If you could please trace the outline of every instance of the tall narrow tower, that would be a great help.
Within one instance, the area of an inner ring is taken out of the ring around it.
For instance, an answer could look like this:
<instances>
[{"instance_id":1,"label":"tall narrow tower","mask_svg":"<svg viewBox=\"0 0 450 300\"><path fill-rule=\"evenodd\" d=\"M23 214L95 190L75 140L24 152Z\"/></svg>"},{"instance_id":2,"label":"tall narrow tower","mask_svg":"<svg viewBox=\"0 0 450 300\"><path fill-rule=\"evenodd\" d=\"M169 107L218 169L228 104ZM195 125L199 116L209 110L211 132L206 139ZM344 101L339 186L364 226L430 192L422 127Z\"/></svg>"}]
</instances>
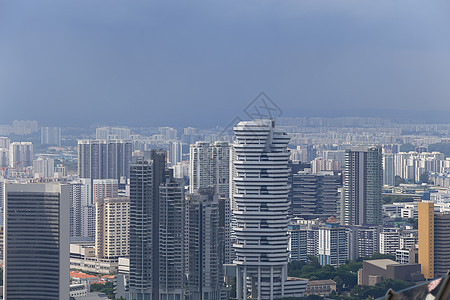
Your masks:
<instances>
[{"instance_id":1,"label":"tall narrow tower","mask_svg":"<svg viewBox=\"0 0 450 300\"><path fill-rule=\"evenodd\" d=\"M288 213L289 209L288 192L288 179L289 171L288 164L289 154L287 147L290 139L285 132L275 128L273 120L240 121L234 129L236 136L234 147L236 154L234 165L237 174L233 179L236 189L234 196L237 208L234 212L236 223L235 231L236 241L234 248L236 252L237 276L237 299L245 299L250 291L252 299L278 299L290 295L300 295L301 291L288 290L291 285L287 283L288 243Z\"/></svg>"},{"instance_id":2,"label":"tall narrow tower","mask_svg":"<svg viewBox=\"0 0 450 300\"><path fill-rule=\"evenodd\" d=\"M346 153L346 162L344 176L344 199L341 210L342 214L341 223L345 225L378 225L382 224L382 184L383 178L382 159L381 148L371 147L360 151L348 150Z\"/></svg>"}]
</instances>

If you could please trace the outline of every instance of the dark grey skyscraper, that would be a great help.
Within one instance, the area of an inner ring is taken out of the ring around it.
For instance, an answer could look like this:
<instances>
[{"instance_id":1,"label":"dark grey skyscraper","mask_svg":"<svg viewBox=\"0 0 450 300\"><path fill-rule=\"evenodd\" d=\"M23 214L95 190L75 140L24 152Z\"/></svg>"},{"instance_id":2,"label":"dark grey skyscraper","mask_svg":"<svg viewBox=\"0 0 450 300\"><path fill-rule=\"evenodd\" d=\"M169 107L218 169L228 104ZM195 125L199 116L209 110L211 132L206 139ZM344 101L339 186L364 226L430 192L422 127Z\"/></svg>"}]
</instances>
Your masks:
<instances>
[{"instance_id":1,"label":"dark grey skyscraper","mask_svg":"<svg viewBox=\"0 0 450 300\"><path fill-rule=\"evenodd\" d=\"M78 174L80 178L103 179L125 179L129 177L129 165L131 161L132 151L132 145L130 141L120 140L78 140Z\"/></svg>"},{"instance_id":2,"label":"dark grey skyscraper","mask_svg":"<svg viewBox=\"0 0 450 300\"><path fill-rule=\"evenodd\" d=\"M11 300L24 299L56 300L69 298L69 191L67 186L56 184L5 184L4 215L4 261L3 298Z\"/></svg>"},{"instance_id":3,"label":"dark grey skyscraper","mask_svg":"<svg viewBox=\"0 0 450 300\"><path fill-rule=\"evenodd\" d=\"M371 147L367 149L357 151L349 149L346 153L346 162L344 176L344 196L341 211L341 222L345 225L378 225L382 223L382 189L383 179L382 158L381 149L375 147Z\"/></svg>"},{"instance_id":4,"label":"dark grey skyscraper","mask_svg":"<svg viewBox=\"0 0 450 300\"><path fill-rule=\"evenodd\" d=\"M150 299L159 300L159 213L160 209L159 204L159 187L165 180L165 173L166 151L153 150L149 152L145 152L144 157L137 157L130 166L130 278L129 287L132 299L146 300Z\"/></svg>"},{"instance_id":5,"label":"dark grey skyscraper","mask_svg":"<svg viewBox=\"0 0 450 300\"><path fill-rule=\"evenodd\" d=\"M200 188L198 194L193 194L189 195L188 207L189 217L188 229L189 245L189 259L188 266L190 299L195 300L207 299L216 300L220 300L223 282L223 261L225 241L224 242L225 226L225 205L226 198L219 198L215 191L215 187L207 188Z\"/></svg>"},{"instance_id":6,"label":"dark grey skyscraper","mask_svg":"<svg viewBox=\"0 0 450 300\"><path fill-rule=\"evenodd\" d=\"M185 214L186 202L184 196L184 186L180 179L173 178L172 174L169 174L159 188L160 192L159 198L160 202L159 213L160 217L159 221L159 276L160 280L159 287L160 299L165 299L182 300L184 295L185 259L185 239L184 234L185 226Z\"/></svg>"}]
</instances>

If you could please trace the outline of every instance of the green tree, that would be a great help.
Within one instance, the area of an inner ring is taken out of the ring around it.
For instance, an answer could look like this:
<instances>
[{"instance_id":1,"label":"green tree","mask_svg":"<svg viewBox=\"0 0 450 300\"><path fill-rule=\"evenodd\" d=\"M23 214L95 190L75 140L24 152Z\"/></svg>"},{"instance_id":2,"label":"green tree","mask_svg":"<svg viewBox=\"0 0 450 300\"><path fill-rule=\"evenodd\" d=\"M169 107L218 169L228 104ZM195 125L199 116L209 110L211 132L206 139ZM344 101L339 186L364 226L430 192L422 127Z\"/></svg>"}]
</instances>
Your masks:
<instances>
[{"instance_id":1,"label":"green tree","mask_svg":"<svg viewBox=\"0 0 450 300\"><path fill-rule=\"evenodd\" d=\"M110 299L115 299L114 288L114 283L112 282L107 282L103 284L95 283L94 283L90 285L90 291L93 292L98 292L106 294L106 296Z\"/></svg>"}]
</instances>

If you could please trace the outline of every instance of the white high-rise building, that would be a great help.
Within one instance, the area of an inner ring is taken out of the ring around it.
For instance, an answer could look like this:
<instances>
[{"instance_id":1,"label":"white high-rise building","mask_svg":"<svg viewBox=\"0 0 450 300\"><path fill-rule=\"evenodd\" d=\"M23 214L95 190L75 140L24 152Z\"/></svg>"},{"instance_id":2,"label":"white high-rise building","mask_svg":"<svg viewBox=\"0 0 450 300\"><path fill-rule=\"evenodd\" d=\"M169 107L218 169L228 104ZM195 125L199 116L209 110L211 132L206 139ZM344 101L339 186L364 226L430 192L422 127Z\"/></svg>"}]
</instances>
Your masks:
<instances>
[{"instance_id":1,"label":"white high-rise building","mask_svg":"<svg viewBox=\"0 0 450 300\"><path fill-rule=\"evenodd\" d=\"M400 234L397 228L384 228L382 232L380 234L380 253L383 254L396 255L396 250L401 248L400 247Z\"/></svg>"},{"instance_id":2,"label":"white high-rise building","mask_svg":"<svg viewBox=\"0 0 450 300\"><path fill-rule=\"evenodd\" d=\"M54 159L50 158L43 157L39 157L38 159L33 161L33 171L35 178L53 178L54 176L54 172L55 166Z\"/></svg>"},{"instance_id":3,"label":"white high-rise building","mask_svg":"<svg viewBox=\"0 0 450 300\"><path fill-rule=\"evenodd\" d=\"M214 186L217 194L228 196L229 190L229 180L230 158L230 145L226 142L216 142L211 144L207 142L197 142L191 145L190 150L190 167L189 171L190 185L190 193L197 193L200 188L205 188L209 186Z\"/></svg>"},{"instance_id":4,"label":"white high-rise building","mask_svg":"<svg viewBox=\"0 0 450 300\"><path fill-rule=\"evenodd\" d=\"M11 168L23 168L27 167L32 166L33 158L33 144L30 142L14 142L10 144L10 149L9 153L10 157L9 162Z\"/></svg>"},{"instance_id":5,"label":"white high-rise building","mask_svg":"<svg viewBox=\"0 0 450 300\"><path fill-rule=\"evenodd\" d=\"M287 280L287 267L289 255L288 246L289 242L288 229L289 218L288 183L289 168L287 166L290 154L287 148L290 139L284 131L275 128L274 120L241 121L234 129L236 139L233 146L236 154L236 158L233 163L237 174L233 179L236 190L234 197L237 208L233 213L236 220L235 232L236 240L234 247L237 256L234 262L237 266L237 278L236 282L238 299L246 299L249 286L253 299L279 299L285 297L301 297L305 291L307 280Z\"/></svg>"},{"instance_id":6,"label":"white high-rise building","mask_svg":"<svg viewBox=\"0 0 450 300\"><path fill-rule=\"evenodd\" d=\"M182 142L177 141L176 141L169 142L168 158L169 162L172 167L182 162L182 146L183 146Z\"/></svg>"}]
</instances>

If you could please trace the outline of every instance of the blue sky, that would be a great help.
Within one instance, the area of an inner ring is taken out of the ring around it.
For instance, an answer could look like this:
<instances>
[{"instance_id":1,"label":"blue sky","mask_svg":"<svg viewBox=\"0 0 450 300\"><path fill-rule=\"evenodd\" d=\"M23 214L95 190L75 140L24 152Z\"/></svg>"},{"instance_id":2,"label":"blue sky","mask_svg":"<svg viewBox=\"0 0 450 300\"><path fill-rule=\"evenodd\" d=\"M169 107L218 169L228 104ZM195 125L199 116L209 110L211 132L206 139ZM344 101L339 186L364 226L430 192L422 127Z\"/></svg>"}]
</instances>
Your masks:
<instances>
[{"instance_id":1,"label":"blue sky","mask_svg":"<svg viewBox=\"0 0 450 300\"><path fill-rule=\"evenodd\" d=\"M43 125L79 126L94 123L148 126L223 126L235 117L244 115L241 110L261 91L265 91L283 111L285 116L321 116L372 115L392 117L404 109L407 116L432 118L450 113L450 3L446 1L385 0L371 1L305 0L285 1L281 0L129 1L0 1L0 100L3 125L15 119L36 119Z\"/></svg>"}]
</instances>

